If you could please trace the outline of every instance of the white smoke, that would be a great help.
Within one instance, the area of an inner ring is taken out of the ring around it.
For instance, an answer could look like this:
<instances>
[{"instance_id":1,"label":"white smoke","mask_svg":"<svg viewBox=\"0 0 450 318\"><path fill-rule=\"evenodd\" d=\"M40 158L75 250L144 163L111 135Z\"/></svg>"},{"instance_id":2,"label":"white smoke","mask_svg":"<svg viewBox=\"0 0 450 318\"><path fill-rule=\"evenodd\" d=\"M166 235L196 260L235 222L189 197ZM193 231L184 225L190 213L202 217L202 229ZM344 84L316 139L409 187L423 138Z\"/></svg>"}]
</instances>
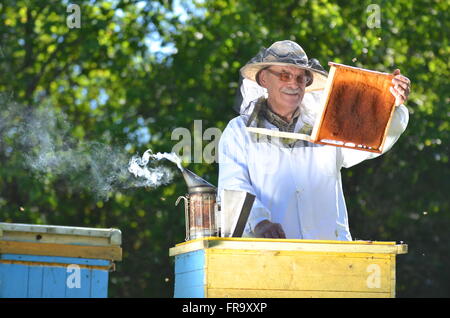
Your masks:
<instances>
[{"instance_id":1,"label":"white smoke","mask_svg":"<svg viewBox=\"0 0 450 318\"><path fill-rule=\"evenodd\" d=\"M136 187L156 187L170 182L173 178L172 170L163 166L145 167L148 162L149 152L146 152L147 163L143 161L136 161L136 166L142 169L129 170L129 163L133 161L122 146L113 146L102 142L79 140L72 136L72 128L64 113L57 112L53 107L44 105L34 108L21 105L12 101L7 97L0 95L0 153L4 153L3 160L21 160L21 166L34 172L30 176L42 179L53 179L58 178L64 186L73 190L87 191L98 199L107 200L113 192ZM153 155L155 159L166 156L160 153Z\"/></svg>"},{"instance_id":2,"label":"white smoke","mask_svg":"<svg viewBox=\"0 0 450 318\"><path fill-rule=\"evenodd\" d=\"M163 181L168 174L164 167L155 167L157 168L147 167L151 159L158 161L164 159L166 159L176 164L179 169L182 170L181 159L174 153L161 153L153 154L151 149L147 149L141 157L137 156L133 156L130 160L128 166L128 171L141 181L142 186L153 187L161 183L161 179Z\"/></svg>"}]
</instances>

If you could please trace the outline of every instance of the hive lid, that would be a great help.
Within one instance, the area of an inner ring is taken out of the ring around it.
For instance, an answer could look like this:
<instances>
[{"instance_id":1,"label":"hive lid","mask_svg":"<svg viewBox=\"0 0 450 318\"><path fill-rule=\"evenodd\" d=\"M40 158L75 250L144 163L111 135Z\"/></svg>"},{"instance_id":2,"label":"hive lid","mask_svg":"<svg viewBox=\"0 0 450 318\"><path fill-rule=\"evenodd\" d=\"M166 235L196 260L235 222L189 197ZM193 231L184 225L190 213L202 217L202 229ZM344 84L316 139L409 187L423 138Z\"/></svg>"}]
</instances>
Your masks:
<instances>
[{"instance_id":1,"label":"hive lid","mask_svg":"<svg viewBox=\"0 0 450 318\"><path fill-rule=\"evenodd\" d=\"M81 227L46 225L40 225L9 223L0 223L0 254L38 255L43 256L76 257L75 258L101 259L113 261L118 261L122 259L121 236L120 230L116 229L105 229Z\"/></svg>"},{"instance_id":2,"label":"hive lid","mask_svg":"<svg viewBox=\"0 0 450 318\"><path fill-rule=\"evenodd\" d=\"M42 225L11 223L0 223L0 240L5 241L31 242L44 243L76 244L79 245L106 246L117 246L121 245L121 230L110 228L105 229L101 228L75 227L71 226Z\"/></svg>"},{"instance_id":3,"label":"hive lid","mask_svg":"<svg viewBox=\"0 0 450 318\"><path fill-rule=\"evenodd\" d=\"M240 238L227 238L210 237L206 238L202 238L178 244L169 250L169 256L173 256L198 250L205 249L249 250L270 251L286 251L332 253L358 253L381 254L406 254L408 250L408 246L402 243L398 244L394 242L368 241L345 241L323 240L287 239Z\"/></svg>"}]
</instances>

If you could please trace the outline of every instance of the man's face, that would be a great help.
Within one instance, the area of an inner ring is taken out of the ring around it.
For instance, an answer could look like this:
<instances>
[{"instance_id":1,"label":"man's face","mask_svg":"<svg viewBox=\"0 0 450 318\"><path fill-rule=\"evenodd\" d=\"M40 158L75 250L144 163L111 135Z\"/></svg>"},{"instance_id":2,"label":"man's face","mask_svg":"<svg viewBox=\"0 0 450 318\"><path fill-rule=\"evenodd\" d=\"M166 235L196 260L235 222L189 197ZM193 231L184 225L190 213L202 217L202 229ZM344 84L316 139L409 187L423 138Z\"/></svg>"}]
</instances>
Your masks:
<instances>
[{"instance_id":1,"label":"man's face","mask_svg":"<svg viewBox=\"0 0 450 318\"><path fill-rule=\"evenodd\" d=\"M294 110L299 106L304 96L306 84L305 80L305 70L292 66L272 66L262 71L259 78L260 84L268 90L268 100L270 105L275 109L288 112ZM283 73L291 74L291 76L284 74ZM286 82L281 79L285 80L290 77Z\"/></svg>"}]
</instances>

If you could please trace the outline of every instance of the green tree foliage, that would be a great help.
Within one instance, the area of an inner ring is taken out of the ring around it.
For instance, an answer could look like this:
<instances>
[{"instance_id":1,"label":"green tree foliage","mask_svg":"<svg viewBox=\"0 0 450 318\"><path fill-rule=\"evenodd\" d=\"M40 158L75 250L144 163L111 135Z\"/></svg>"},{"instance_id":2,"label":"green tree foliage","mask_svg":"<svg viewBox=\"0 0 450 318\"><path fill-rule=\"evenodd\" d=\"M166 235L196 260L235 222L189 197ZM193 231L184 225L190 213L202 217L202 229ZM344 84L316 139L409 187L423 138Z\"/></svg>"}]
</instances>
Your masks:
<instances>
[{"instance_id":1,"label":"green tree foliage","mask_svg":"<svg viewBox=\"0 0 450 318\"><path fill-rule=\"evenodd\" d=\"M81 14L81 28L69 28L67 22L69 1L47 1L5 0L0 3L0 76L1 107L9 110L10 120L21 120L11 115L11 109L23 108L25 114L48 105L60 120L54 123L64 135L55 136L57 141L69 138L73 144L97 143L109 146L125 158L150 148L156 151L170 151L177 141L172 139L173 129L183 126L193 132L194 120L202 120L203 131L210 127L224 129L228 121L236 115L232 109L239 79L238 71L260 48L280 39L291 39L301 44L310 57L315 57L324 65L330 61L387 72L398 68L412 80L412 92L407 105L410 111L410 122L407 130L393 149L383 156L342 172L352 233L355 238L369 240L403 241L409 245L409 254L398 256L397 275L397 296L450 296L450 286L448 242L450 238L449 181L449 99L447 89L450 47L448 41L448 1L332 1L320 0L252 1L248 0L174 1L77 1ZM184 223L183 208L174 206L175 199L186 192L186 186L178 173L170 184L153 189L123 189L110 191L107 201L73 185L74 177L30 170L22 163L29 149L18 146L13 134L5 134L0 123L0 221L11 222L118 228L122 230L124 258L110 278L110 297L171 297L173 292L173 261L168 256L168 248L184 240ZM217 183L217 163L189 163L189 168L213 183ZM160 49L151 49L151 44L160 41ZM378 9L379 24L373 24Z\"/></svg>"}]
</instances>

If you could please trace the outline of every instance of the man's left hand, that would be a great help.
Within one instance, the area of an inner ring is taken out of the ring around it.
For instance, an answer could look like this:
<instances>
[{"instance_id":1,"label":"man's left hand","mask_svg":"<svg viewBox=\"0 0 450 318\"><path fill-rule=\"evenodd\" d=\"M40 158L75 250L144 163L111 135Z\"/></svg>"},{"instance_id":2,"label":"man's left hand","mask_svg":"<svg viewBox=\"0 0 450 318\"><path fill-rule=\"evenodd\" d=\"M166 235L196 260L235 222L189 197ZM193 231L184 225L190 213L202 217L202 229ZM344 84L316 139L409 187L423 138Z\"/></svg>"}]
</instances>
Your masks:
<instances>
[{"instance_id":1,"label":"man's left hand","mask_svg":"<svg viewBox=\"0 0 450 318\"><path fill-rule=\"evenodd\" d=\"M394 77L391 82L395 85L392 87L390 87L390 91L393 95L395 98L395 106L398 106L404 103L405 103L408 98L410 91L410 80L406 77L400 74L400 70L396 69L393 73Z\"/></svg>"}]
</instances>

